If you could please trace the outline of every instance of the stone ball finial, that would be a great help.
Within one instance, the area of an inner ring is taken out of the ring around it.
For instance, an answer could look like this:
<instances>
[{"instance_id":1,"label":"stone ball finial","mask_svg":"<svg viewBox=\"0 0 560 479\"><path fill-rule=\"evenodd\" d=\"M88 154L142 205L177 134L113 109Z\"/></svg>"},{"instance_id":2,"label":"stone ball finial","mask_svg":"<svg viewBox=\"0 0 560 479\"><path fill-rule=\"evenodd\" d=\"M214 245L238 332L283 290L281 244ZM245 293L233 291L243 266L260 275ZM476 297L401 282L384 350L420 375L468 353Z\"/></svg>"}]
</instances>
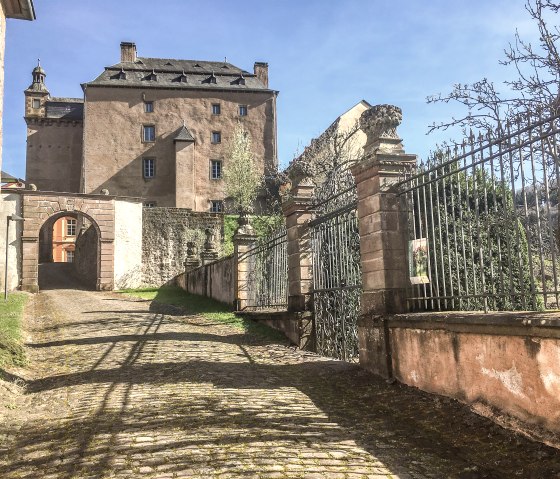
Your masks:
<instances>
[{"instance_id":1,"label":"stone ball finial","mask_svg":"<svg viewBox=\"0 0 560 479\"><path fill-rule=\"evenodd\" d=\"M100 193L103 195L108 196L109 194L109 190L105 188L103 189L102 189Z\"/></svg>"}]
</instances>

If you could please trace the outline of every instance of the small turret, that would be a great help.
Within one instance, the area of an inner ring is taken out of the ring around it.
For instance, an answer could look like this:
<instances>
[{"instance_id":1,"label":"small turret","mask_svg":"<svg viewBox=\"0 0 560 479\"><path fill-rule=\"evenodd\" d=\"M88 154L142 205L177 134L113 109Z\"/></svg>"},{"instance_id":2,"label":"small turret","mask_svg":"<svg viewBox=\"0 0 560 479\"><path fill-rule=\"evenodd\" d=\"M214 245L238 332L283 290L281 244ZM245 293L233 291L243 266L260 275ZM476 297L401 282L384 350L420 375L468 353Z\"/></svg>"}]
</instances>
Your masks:
<instances>
[{"instance_id":1,"label":"small turret","mask_svg":"<svg viewBox=\"0 0 560 479\"><path fill-rule=\"evenodd\" d=\"M32 83L25 91L25 117L41 117L45 116L45 101L49 98L50 94L45 84L46 73L40 64L40 59L37 66L32 70Z\"/></svg>"}]
</instances>

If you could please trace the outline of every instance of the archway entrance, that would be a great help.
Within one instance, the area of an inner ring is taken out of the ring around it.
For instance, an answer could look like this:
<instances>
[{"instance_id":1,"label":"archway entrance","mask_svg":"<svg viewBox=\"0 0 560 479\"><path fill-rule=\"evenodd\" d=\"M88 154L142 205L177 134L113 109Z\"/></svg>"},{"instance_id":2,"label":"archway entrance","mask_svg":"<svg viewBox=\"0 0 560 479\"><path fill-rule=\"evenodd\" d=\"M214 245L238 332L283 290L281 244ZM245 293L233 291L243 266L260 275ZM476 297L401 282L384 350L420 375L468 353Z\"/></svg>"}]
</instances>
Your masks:
<instances>
[{"instance_id":1,"label":"archway entrance","mask_svg":"<svg viewBox=\"0 0 560 479\"><path fill-rule=\"evenodd\" d=\"M112 290L114 285L115 198L109 196L25 191L22 195L23 205L24 228L22 238L22 290L37 292L39 288L39 271L44 264L57 265L52 260L52 228L56 221L63 217L76 218L76 244L74 254L74 262L72 266L64 265L59 267L75 273L90 288L98 290ZM63 271L45 278L52 283L57 284L66 279Z\"/></svg>"},{"instance_id":2,"label":"archway entrance","mask_svg":"<svg viewBox=\"0 0 560 479\"><path fill-rule=\"evenodd\" d=\"M46 220L39 231L39 240L38 279L39 289L85 289L96 290L99 283L100 267L100 236L98 224L90 217L80 212L72 211L63 211L53 215Z\"/></svg>"}]
</instances>

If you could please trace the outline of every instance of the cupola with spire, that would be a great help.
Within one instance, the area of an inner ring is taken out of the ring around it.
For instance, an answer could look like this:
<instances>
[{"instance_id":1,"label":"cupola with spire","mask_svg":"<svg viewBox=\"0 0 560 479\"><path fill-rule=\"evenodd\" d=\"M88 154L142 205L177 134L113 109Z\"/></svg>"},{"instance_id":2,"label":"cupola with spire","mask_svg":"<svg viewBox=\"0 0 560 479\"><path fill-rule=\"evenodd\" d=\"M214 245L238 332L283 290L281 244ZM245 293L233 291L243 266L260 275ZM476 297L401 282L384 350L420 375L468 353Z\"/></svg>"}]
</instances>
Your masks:
<instances>
[{"instance_id":1,"label":"cupola with spire","mask_svg":"<svg viewBox=\"0 0 560 479\"><path fill-rule=\"evenodd\" d=\"M26 103L25 108L25 113L26 117L41 117L45 115L45 101L49 98L50 94L45 84L46 71L42 67L38 59L38 65L32 70L32 83L25 91L25 99Z\"/></svg>"}]
</instances>

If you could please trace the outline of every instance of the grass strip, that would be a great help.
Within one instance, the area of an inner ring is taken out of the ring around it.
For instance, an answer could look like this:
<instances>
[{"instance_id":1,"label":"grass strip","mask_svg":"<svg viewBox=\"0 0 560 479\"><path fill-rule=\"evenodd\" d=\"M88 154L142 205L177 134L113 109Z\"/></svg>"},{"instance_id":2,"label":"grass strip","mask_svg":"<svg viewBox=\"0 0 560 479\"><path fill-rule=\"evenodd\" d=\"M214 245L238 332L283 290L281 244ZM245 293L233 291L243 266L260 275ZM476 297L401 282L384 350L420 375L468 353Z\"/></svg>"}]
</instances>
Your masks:
<instances>
[{"instance_id":1,"label":"grass strip","mask_svg":"<svg viewBox=\"0 0 560 479\"><path fill-rule=\"evenodd\" d=\"M287 340L283 334L263 324L237 316L227 305L207 297L191 294L176 286L164 286L159 288L153 287L134 289L125 289L117 292L148 300L152 300L161 303L180 307L185 310L188 314L199 315L207 319L230 325L247 333L259 336L275 342L287 343Z\"/></svg>"},{"instance_id":2,"label":"grass strip","mask_svg":"<svg viewBox=\"0 0 560 479\"><path fill-rule=\"evenodd\" d=\"M26 361L25 351L22 342L22 322L24 307L28 299L28 295L24 293L13 293L8 296L8 301L0 300L0 369L9 366L21 366L25 365Z\"/></svg>"}]
</instances>

